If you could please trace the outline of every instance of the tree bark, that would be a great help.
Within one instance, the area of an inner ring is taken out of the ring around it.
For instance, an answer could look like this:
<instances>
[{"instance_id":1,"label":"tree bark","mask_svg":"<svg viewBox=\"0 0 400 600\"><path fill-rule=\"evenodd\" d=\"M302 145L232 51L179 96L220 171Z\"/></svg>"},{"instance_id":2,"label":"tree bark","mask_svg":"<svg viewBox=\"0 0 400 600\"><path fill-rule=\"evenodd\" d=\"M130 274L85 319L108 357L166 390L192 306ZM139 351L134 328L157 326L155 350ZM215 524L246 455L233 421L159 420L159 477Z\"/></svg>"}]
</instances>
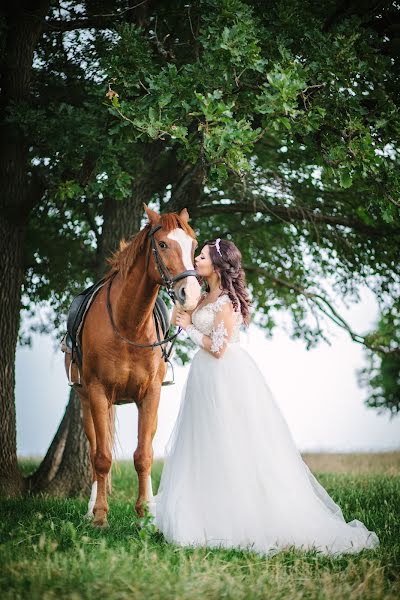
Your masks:
<instances>
[{"instance_id":1,"label":"tree bark","mask_svg":"<svg viewBox=\"0 0 400 600\"><path fill-rule=\"evenodd\" d=\"M38 469L27 480L27 489L34 493L44 492L54 496L89 496L92 480L92 472L90 462L89 445L82 424L81 404L78 396L71 387L69 401L62 420L44 459Z\"/></svg>"},{"instance_id":2,"label":"tree bark","mask_svg":"<svg viewBox=\"0 0 400 600\"><path fill-rule=\"evenodd\" d=\"M2 353L0 364L0 428L1 432L0 455L0 494L7 495L15 495L23 489L23 480L17 464L16 439L16 416L14 392L15 388L15 357L19 326L20 300L20 294L22 279L22 272L21 268L24 234L24 230L12 225L0 217L1 284L0 289L0 341Z\"/></svg>"},{"instance_id":3,"label":"tree bark","mask_svg":"<svg viewBox=\"0 0 400 600\"><path fill-rule=\"evenodd\" d=\"M107 197L104 202L103 219L103 226L98 255L98 276L102 276L108 268L105 259L118 248L121 238L128 240L141 229L141 221L144 213L143 202L148 203L156 192L167 183L162 169L158 168L158 163L164 147L162 142L157 142L144 143L138 148L141 153L141 163L134 176L131 196L123 201L116 201ZM169 177L171 177L171 171L167 169Z\"/></svg>"},{"instance_id":4,"label":"tree bark","mask_svg":"<svg viewBox=\"0 0 400 600\"><path fill-rule=\"evenodd\" d=\"M28 178L28 143L22 130L7 120L12 106L22 103L28 98L32 69L33 53L41 32L41 26L48 9L48 1L31 2L16 0L12 3L7 3L1 14L5 23L5 41L1 67L0 124L0 134L2 142L0 146L0 244L1 266L0 307L0 346L2 350L2 357L0 363L0 423L1 431L0 454L0 493L7 495L18 494L23 488L23 480L17 465L15 396L15 357L20 318L20 298L23 279L23 249L29 211L34 201L32 181Z\"/></svg>"},{"instance_id":5,"label":"tree bark","mask_svg":"<svg viewBox=\"0 0 400 600\"><path fill-rule=\"evenodd\" d=\"M204 177L204 170L200 161L194 165L186 164L187 165L181 164L181 171L179 179L173 184L171 192L171 197L167 205L168 211L172 212L173 211L178 212L185 207L192 211L199 206L204 187L203 179Z\"/></svg>"}]
</instances>

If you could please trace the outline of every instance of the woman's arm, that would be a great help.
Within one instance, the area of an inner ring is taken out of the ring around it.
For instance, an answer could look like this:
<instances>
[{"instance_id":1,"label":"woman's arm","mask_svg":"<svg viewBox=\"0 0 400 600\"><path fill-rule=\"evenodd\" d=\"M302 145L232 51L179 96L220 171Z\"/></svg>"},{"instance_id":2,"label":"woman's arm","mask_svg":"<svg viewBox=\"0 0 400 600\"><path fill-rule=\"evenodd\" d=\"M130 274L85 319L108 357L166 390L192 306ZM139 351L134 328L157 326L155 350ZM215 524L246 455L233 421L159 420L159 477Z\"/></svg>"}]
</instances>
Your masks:
<instances>
[{"instance_id":1,"label":"woman's arm","mask_svg":"<svg viewBox=\"0 0 400 600\"><path fill-rule=\"evenodd\" d=\"M212 330L210 336L201 333L193 324L189 324L186 328L186 332L193 341L207 351L216 358L221 358L225 352L232 336L235 324L235 315L232 302L230 300L219 307L215 317Z\"/></svg>"}]
</instances>

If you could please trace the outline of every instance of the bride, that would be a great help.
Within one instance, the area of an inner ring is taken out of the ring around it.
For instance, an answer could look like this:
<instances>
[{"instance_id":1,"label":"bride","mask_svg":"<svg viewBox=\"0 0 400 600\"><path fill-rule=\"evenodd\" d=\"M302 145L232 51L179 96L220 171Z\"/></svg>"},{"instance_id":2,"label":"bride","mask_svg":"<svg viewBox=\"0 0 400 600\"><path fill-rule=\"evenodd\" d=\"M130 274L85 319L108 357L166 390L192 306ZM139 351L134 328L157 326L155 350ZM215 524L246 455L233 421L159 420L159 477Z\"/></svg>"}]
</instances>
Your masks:
<instances>
[{"instance_id":1,"label":"bride","mask_svg":"<svg viewBox=\"0 0 400 600\"><path fill-rule=\"evenodd\" d=\"M193 358L183 390L179 413L166 448L165 460L158 492L149 502L150 516L167 541L186 546L233 547L270 555L292 546L305 550L313 549L324 554L354 553L379 546L379 537L356 518L347 524L341 510L307 467L295 445L289 429L258 366L240 343L240 326L249 324L249 300L245 285L245 275L241 265L241 253L232 241L218 238L206 242L195 262L199 277L208 284L196 308L190 313L174 306L172 321L183 328L199 349Z\"/></svg>"}]
</instances>

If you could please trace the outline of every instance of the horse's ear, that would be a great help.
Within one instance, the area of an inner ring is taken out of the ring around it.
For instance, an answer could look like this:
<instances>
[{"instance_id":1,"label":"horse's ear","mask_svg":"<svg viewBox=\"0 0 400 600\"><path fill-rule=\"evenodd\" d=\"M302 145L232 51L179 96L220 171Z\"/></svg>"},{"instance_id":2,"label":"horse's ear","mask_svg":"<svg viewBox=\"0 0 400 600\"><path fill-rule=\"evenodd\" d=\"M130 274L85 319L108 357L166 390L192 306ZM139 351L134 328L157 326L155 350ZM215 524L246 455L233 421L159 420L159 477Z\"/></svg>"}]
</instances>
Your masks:
<instances>
[{"instance_id":1,"label":"horse's ear","mask_svg":"<svg viewBox=\"0 0 400 600\"><path fill-rule=\"evenodd\" d=\"M145 202L144 204L143 202L144 209L149 219L150 223L154 226L159 223L160 219L160 215L156 212L148 207Z\"/></svg>"},{"instance_id":2,"label":"horse's ear","mask_svg":"<svg viewBox=\"0 0 400 600\"><path fill-rule=\"evenodd\" d=\"M187 207L183 208L179 214L179 217L187 223L188 223L190 216L189 218L189 214L186 208Z\"/></svg>"}]
</instances>

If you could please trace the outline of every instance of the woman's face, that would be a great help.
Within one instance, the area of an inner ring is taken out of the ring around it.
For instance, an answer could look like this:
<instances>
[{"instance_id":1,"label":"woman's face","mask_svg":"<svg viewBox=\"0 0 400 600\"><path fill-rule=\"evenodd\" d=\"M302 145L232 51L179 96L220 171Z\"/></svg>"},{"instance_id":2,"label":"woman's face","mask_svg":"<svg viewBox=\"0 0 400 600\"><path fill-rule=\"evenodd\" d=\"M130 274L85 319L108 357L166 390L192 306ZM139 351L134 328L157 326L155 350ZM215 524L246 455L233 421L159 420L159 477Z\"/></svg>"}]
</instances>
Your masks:
<instances>
[{"instance_id":1,"label":"woman's face","mask_svg":"<svg viewBox=\"0 0 400 600\"><path fill-rule=\"evenodd\" d=\"M195 266L196 270L200 276L204 277L208 277L212 274L213 270L213 265L210 256L209 246L205 245L202 249L200 253L195 259Z\"/></svg>"}]
</instances>

